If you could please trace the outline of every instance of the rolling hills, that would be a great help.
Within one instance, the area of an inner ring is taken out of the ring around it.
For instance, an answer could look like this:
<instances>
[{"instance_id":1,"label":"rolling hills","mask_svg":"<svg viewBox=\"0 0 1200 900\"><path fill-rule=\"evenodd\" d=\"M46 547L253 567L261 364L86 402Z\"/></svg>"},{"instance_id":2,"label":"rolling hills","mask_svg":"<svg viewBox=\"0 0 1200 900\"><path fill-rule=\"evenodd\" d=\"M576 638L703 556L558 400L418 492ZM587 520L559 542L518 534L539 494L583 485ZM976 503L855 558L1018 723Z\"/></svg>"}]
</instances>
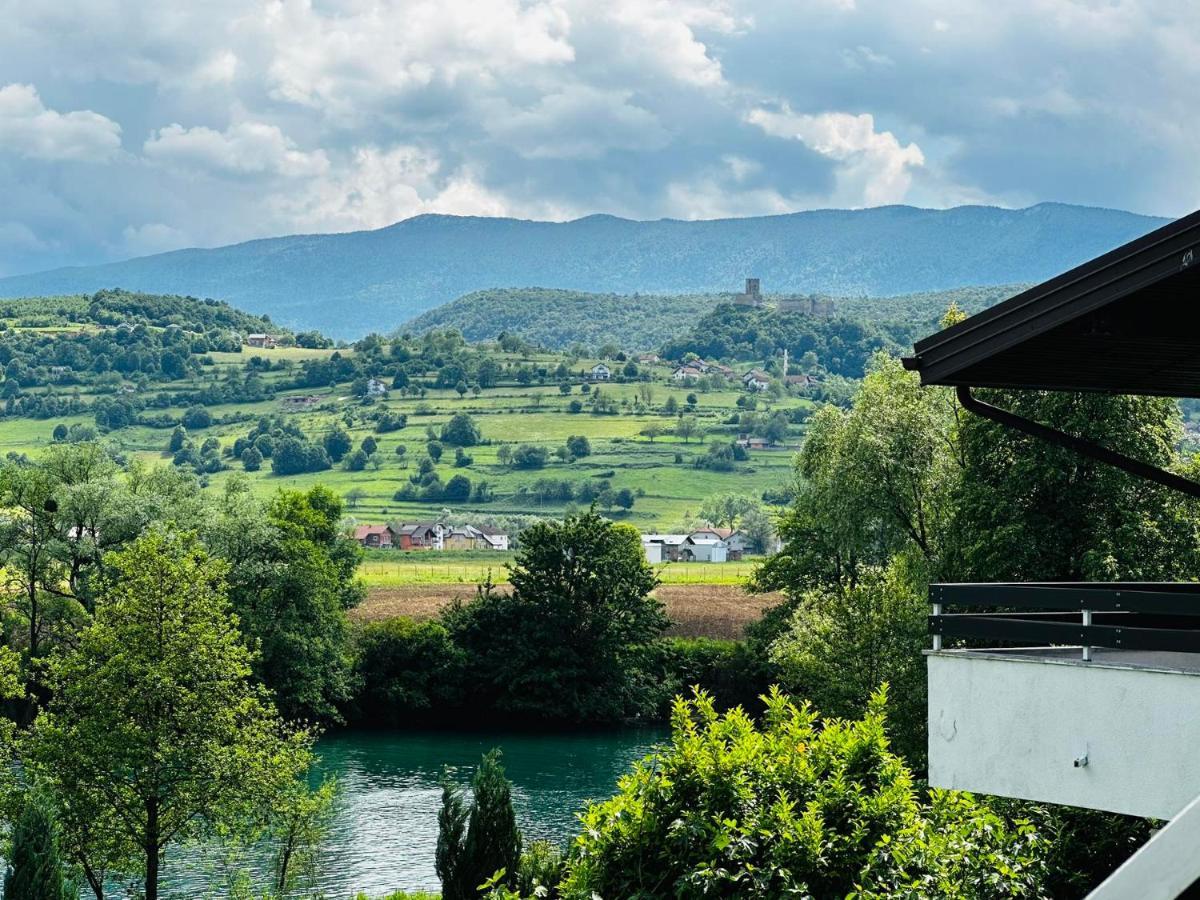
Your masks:
<instances>
[{"instance_id":1,"label":"rolling hills","mask_svg":"<svg viewBox=\"0 0 1200 900\"><path fill-rule=\"evenodd\" d=\"M375 231L271 238L211 249L186 249L97 266L61 269L0 279L0 297L87 293L111 287L150 292L216 297L287 325L316 328L338 337L354 337L370 331L387 332L412 317L474 290L542 285L588 292L699 294L738 289L746 275L759 275L765 291L881 296L981 285L1038 281L1155 228L1166 220L1119 211L1057 204L1043 204L1019 210L974 206L929 210L898 206L858 210L824 210L773 216L703 221L631 221L601 214L563 223L425 214Z\"/></svg>"}]
</instances>

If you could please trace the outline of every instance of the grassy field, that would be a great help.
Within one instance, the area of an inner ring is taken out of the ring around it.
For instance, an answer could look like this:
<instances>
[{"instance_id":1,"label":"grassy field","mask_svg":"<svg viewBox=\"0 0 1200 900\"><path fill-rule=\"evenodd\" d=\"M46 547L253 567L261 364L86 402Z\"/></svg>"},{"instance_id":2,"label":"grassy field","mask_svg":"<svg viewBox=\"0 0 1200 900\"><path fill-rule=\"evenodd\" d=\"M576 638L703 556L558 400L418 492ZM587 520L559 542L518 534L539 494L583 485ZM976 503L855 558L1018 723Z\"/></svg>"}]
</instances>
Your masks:
<instances>
[{"instance_id":1,"label":"grassy field","mask_svg":"<svg viewBox=\"0 0 1200 900\"><path fill-rule=\"evenodd\" d=\"M379 551L369 553L360 568L360 574L365 584L372 589L424 584L463 584L474 585L481 582L490 574L494 583L507 583L507 567L515 555L511 553L489 552L460 553ZM664 563L654 567L662 584L706 584L741 585L751 576L756 564L754 560L722 563Z\"/></svg>"},{"instance_id":2,"label":"grassy field","mask_svg":"<svg viewBox=\"0 0 1200 900\"><path fill-rule=\"evenodd\" d=\"M421 397L392 395L367 407L351 396L348 383L317 390L283 390L272 400L209 406L218 423L189 435L197 443L214 436L224 448L249 431L258 417L281 414L296 422L314 440L335 426L346 429L356 446L370 435L379 443L372 464L362 471L331 470L286 477L273 476L267 463L258 473L244 475L240 463L229 459L229 469L205 478L217 490L232 477L249 477L253 491L266 496L284 487L303 488L322 483L344 496L353 491L360 496L349 512L352 521L367 522L425 519L438 515L445 504L393 500L426 452L427 428L436 431L457 412L468 413L477 421L486 443L469 449L473 462L466 468L453 467L453 448L448 448L437 468L443 482L460 473L475 483L486 481L497 498L490 503L456 505L451 514L459 521L481 516L560 515L568 509L561 502L542 504L520 491L539 479L608 480L615 491L627 487L637 495L632 511L613 510L613 515L644 530L678 530L697 516L700 504L710 494L728 491L755 497L790 481L793 453L803 434L798 426L779 449L753 452L750 459L727 473L698 468L692 464L710 441L735 438L737 426L728 423L743 392L734 389L703 393L671 381L669 367L654 367L652 383L604 383L594 388L616 402L617 414L570 413L571 400L586 400L577 377L565 396L556 384L522 386L505 384L461 397L452 389L430 389ZM194 388L257 356L276 362L287 359L293 370L262 373L264 380L281 386L302 359L326 357L335 351L294 348L247 350L242 353L211 353L214 363L192 382L170 383L170 390ZM52 419L7 419L0 423L0 453L38 453L48 445L55 424L92 424L90 414ZM533 444L553 453L571 435L585 435L591 443L591 455L565 463L553 457L542 470L518 470L499 463L500 447ZM105 438L130 457L169 465L169 428L132 426L108 434ZM650 425L671 428L677 419L660 411L670 397L683 410L694 391L698 402L686 413L697 420L698 434L689 440L669 435L651 439L639 434ZM387 434L374 434L370 415L384 409L408 415L408 428ZM495 351L500 364L556 366L564 357L553 354L516 355ZM771 400L761 397L759 410L813 408L812 401L800 395ZM315 408L288 412L282 401L288 395L317 395L321 400ZM146 411L176 418L184 411L183 405ZM593 360L571 361L573 373L591 367ZM85 403L96 398L84 389L80 394Z\"/></svg>"}]
</instances>

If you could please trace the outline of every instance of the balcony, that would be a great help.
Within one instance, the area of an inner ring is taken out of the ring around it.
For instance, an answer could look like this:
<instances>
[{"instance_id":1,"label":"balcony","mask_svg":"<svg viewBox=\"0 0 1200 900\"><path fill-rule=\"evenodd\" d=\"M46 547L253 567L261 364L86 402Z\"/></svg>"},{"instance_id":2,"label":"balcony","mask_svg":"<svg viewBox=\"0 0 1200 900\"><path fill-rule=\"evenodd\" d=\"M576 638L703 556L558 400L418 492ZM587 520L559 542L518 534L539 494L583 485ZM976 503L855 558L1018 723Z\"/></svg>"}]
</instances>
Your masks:
<instances>
[{"instance_id":1,"label":"balcony","mask_svg":"<svg viewBox=\"0 0 1200 900\"><path fill-rule=\"evenodd\" d=\"M1200 584L1134 584L1035 583L1031 584L941 584L930 587L932 650L928 651L929 697L929 781L934 786L1167 819L1173 818L1200 793L1200 625Z\"/></svg>"}]
</instances>

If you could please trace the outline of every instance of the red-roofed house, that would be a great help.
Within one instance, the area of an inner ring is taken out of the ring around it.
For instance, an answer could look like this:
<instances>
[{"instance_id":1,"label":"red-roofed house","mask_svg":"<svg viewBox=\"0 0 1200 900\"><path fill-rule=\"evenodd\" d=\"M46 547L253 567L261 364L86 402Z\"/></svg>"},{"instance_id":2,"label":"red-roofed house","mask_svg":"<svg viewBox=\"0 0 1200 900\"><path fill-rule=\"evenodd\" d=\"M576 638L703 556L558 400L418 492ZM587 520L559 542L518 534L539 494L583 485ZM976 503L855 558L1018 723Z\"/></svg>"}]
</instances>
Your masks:
<instances>
[{"instance_id":1,"label":"red-roofed house","mask_svg":"<svg viewBox=\"0 0 1200 900\"><path fill-rule=\"evenodd\" d=\"M354 537L365 549L392 549L395 544L392 529L387 525L360 525L355 528Z\"/></svg>"}]
</instances>

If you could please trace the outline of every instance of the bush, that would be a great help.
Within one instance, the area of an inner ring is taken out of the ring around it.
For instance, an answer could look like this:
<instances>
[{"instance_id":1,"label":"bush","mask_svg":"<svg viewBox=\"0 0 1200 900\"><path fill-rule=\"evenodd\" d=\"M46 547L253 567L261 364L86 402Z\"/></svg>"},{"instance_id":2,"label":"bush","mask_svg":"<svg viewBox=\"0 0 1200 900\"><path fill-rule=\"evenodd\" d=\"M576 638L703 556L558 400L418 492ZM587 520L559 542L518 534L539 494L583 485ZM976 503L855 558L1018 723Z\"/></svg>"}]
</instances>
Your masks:
<instances>
[{"instance_id":1,"label":"bush","mask_svg":"<svg viewBox=\"0 0 1200 900\"><path fill-rule=\"evenodd\" d=\"M333 462L340 462L343 458L352 448L352 441L348 433L338 427L334 427L323 437L323 447Z\"/></svg>"},{"instance_id":2,"label":"bush","mask_svg":"<svg viewBox=\"0 0 1200 900\"><path fill-rule=\"evenodd\" d=\"M672 718L672 743L622 778L617 796L587 808L562 887L566 897L814 897L1041 897L1044 843L1027 823L1010 824L968 795L936 790L920 797L903 762L887 748L883 690L875 696L863 720L819 722L816 713L772 690L760 727L740 708L718 715L711 698L701 692L691 701L677 700Z\"/></svg>"},{"instance_id":3,"label":"bush","mask_svg":"<svg viewBox=\"0 0 1200 900\"><path fill-rule=\"evenodd\" d=\"M365 469L369 459L368 454L362 449L357 449L346 457L344 461L344 466L347 471L362 471Z\"/></svg>"},{"instance_id":4,"label":"bush","mask_svg":"<svg viewBox=\"0 0 1200 900\"><path fill-rule=\"evenodd\" d=\"M511 786L500 764L501 751L493 750L484 756L472 779L472 800L464 832L465 805L459 789L443 781L443 808L439 814L439 831L436 868L443 883L443 900L473 900L479 896L477 887L490 881L494 886L512 888L517 884L521 854L522 837L516 823L511 796Z\"/></svg>"},{"instance_id":5,"label":"bush","mask_svg":"<svg viewBox=\"0 0 1200 900\"><path fill-rule=\"evenodd\" d=\"M471 496L471 480L465 476L460 474L452 477L445 485L442 492L442 499L449 502L466 502Z\"/></svg>"},{"instance_id":6,"label":"bush","mask_svg":"<svg viewBox=\"0 0 1200 900\"><path fill-rule=\"evenodd\" d=\"M591 451L590 442L586 436L578 435L574 435L567 438L565 445L571 456L578 458L582 458L590 455Z\"/></svg>"},{"instance_id":7,"label":"bush","mask_svg":"<svg viewBox=\"0 0 1200 900\"><path fill-rule=\"evenodd\" d=\"M182 416L181 423L183 427L189 431L206 428L212 424L212 417L208 409L202 406L192 406L187 409Z\"/></svg>"},{"instance_id":8,"label":"bush","mask_svg":"<svg viewBox=\"0 0 1200 900\"><path fill-rule=\"evenodd\" d=\"M407 416L403 414L399 414L388 411L384 411L376 421L375 430L378 433L388 433L403 429L407 424Z\"/></svg>"},{"instance_id":9,"label":"bush","mask_svg":"<svg viewBox=\"0 0 1200 900\"><path fill-rule=\"evenodd\" d=\"M3 896L8 900L75 900L79 895L79 889L67 880L67 864L59 851L55 825L49 804L37 795L29 795L23 801L19 815L12 827L8 853L9 863L3 882Z\"/></svg>"},{"instance_id":10,"label":"bush","mask_svg":"<svg viewBox=\"0 0 1200 900\"><path fill-rule=\"evenodd\" d=\"M251 446L244 449L240 455L240 459L246 472L251 472L258 471L261 467L263 460L262 455L255 447Z\"/></svg>"},{"instance_id":11,"label":"bush","mask_svg":"<svg viewBox=\"0 0 1200 900\"><path fill-rule=\"evenodd\" d=\"M511 463L515 468L524 469L537 469L545 466L549 455L545 448L527 444L522 444L512 452Z\"/></svg>"}]
</instances>

